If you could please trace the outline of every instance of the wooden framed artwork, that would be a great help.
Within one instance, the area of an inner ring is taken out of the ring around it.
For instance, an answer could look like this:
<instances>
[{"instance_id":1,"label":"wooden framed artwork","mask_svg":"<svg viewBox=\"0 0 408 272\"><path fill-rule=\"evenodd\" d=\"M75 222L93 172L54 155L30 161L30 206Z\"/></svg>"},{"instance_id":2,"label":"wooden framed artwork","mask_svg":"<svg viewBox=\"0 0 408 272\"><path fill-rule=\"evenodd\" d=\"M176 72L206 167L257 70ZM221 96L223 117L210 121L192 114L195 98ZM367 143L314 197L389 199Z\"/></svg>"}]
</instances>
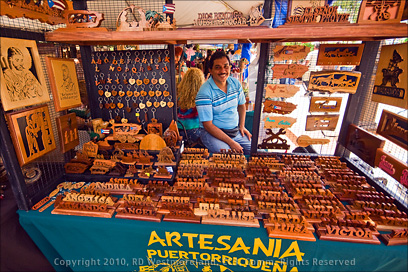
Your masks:
<instances>
[{"instance_id":1,"label":"wooden framed artwork","mask_svg":"<svg viewBox=\"0 0 408 272\"><path fill-rule=\"evenodd\" d=\"M394 143L398 145L408 151L408 118L406 118L386 110L383 110L376 132L380 135Z\"/></svg>"},{"instance_id":2,"label":"wooden framed artwork","mask_svg":"<svg viewBox=\"0 0 408 272\"><path fill-rule=\"evenodd\" d=\"M55 149L56 147L49 111L47 104L34 107L16 112L7 113L6 115L10 130L10 133L20 166L22 166L34 160Z\"/></svg>"},{"instance_id":3,"label":"wooden framed artwork","mask_svg":"<svg viewBox=\"0 0 408 272\"><path fill-rule=\"evenodd\" d=\"M364 24L387 23L398 23L401 21L404 8L406 0L362 0L359 14L357 22L359 24Z\"/></svg>"},{"instance_id":4,"label":"wooden framed artwork","mask_svg":"<svg viewBox=\"0 0 408 272\"><path fill-rule=\"evenodd\" d=\"M64 153L72 149L78 145L79 145L79 141L77 124L76 115L75 113L71 113L66 115L62 116L56 118L57 127L60 140L61 149L63 153Z\"/></svg>"},{"instance_id":5,"label":"wooden framed artwork","mask_svg":"<svg viewBox=\"0 0 408 272\"><path fill-rule=\"evenodd\" d=\"M319 48L319 52L316 66L317 65L360 65L361 58L364 48L364 44L321 44Z\"/></svg>"},{"instance_id":6,"label":"wooden framed artwork","mask_svg":"<svg viewBox=\"0 0 408 272\"><path fill-rule=\"evenodd\" d=\"M342 97L321 97L313 96L310 101L309 112L340 112Z\"/></svg>"},{"instance_id":7,"label":"wooden framed artwork","mask_svg":"<svg viewBox=\"0 0 408 272\"><path fill-rule=\"evenodd\" d=\"M46 57L46 61L49 78L54 99L54 104L57 111L60 111L80 106L81 104L81 100L77 76L74 60L70 59L64 59L58 58Z\"/></svg>"},{"instance_id":8,"label":"wooden framed artwork","mask_svg":"<svg viewBox=\"0 0 408 272\"><path fill-rule=\"evenodd\" d=\"M336 92L342 92L354 94L357 90L358 86L361 76L361 72L337 71L321 71L319 72L311 72L308 88L308 90L313 91L326 91L331 93Z\"/></svg>"},{"instance_id":9,"label":"wooden framed artwork","mask_svg":"<svg viewBox=\"0 0 408 272\"><path fill-rule=\"evenodd\" d=\"M372 97L372 101L378 102L406 109L408 109L408 100L407 96L408 82L408 43L403 44L383 46L382 47L376 75L374 85Z\"/></svg>"},{"instance_id":10,"label":"wooden framed artwork","mask_svg":"<svg viewBox=\"0 0 408 272\"><path fill-rule=\"evenodd\" d=\"M41 65L39 54L37 48L36 42L32 40L27 40L7 38L0 38L1 49L0 53L1 63L0 75L1 83L1 87L0 91L2 104L5 111L48 102L50 99Z\"/></svg>"}]
</instances>

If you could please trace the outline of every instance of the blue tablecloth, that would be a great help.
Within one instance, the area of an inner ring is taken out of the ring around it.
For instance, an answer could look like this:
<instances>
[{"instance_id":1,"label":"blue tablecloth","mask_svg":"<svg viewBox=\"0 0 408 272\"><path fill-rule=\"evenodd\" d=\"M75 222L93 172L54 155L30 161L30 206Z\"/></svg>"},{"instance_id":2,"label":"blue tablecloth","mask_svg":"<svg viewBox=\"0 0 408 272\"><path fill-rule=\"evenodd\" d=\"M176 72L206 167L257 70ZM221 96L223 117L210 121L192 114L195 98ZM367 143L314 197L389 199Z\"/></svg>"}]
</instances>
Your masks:
<instances>
[{"instance_id":1,"label":"blue tablecloth","mask_svg":"<svg viewBox=\"0 0 408 272\"><path fill-rule=\"evenodd\" d=\"M41 213L37 211L19 211L20 223L57 271L227 271L390 271L407 271L407 246L391 246L317 240L313 242L268 238L265 228L253 228L166 222L150 222L113 218L100 218L60 215L51 215L51 207Z\"/></svg>"}]
</instances>

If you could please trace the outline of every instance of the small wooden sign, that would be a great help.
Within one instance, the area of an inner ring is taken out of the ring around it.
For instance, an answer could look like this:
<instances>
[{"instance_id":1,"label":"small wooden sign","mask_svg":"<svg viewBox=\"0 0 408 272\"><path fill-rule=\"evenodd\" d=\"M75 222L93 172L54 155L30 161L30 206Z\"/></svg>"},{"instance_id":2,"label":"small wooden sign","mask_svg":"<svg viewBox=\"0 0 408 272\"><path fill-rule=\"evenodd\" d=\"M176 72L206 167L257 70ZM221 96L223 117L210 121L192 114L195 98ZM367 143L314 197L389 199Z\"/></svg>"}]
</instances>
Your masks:
<instances>
[{"instance_id":1,"label":"small wooden sign","mask_svg":"<svg viewBox=\"0 0 408 272\"><path fill-rule=\"evenodd\" d=\"M407 93L408 89L408 43L403 44L384 46L381 49L381 53L376 75L375 80L372 98L372 101L383 103L406 109L408 109L408 97Z\"/></svg>"},{"instance_id":2,"label":"small wooden sign","mask_svg":"<svg viewBox=\"0 0 408 272\"><path fill-rule=\"evenodd\" d=\"M324 71L320 72L311 72L310 80L309 81L308 90L313 91L326 91L331 93L336 92L342 92L354 94L356 91L360 80L361 74L360 72L335 71L334 71Z\"/></svg>"},{"instance_id":3,"label":"small wooden sign","mask_svg":"<svg viewBox=\"0 0 408 272\"><path fill-rule=\"evenodd\" d=\"M290 45L286 46L282 45L277 45L273 51L274 53L274 61L281 61L292 60L296 61L298 60L305 59L307 55L310 51L310 47L297 45Z\"/></svg>"},{"instance_id":4,"label":"small wooden sign","mask_svg":"<svg viewBox=\"0 0 408 272\"><path fill-rule=\"evenodd\" d=\"M304 73L308 71L308 66L299 64L276 64L272 67L273 73L273 79L290 78L301 78L304 74Z\"/></svg>"},{"instance_id":5,"label":"small wooden sign","mask_svg":"<svg viewBox=\"0 0 408 272\"><path fill-rule=\"evenodd\" d=\"M20 166L22 166L47 153L55 149L56 147L52 125L47 104L19 111L9 113L6 115L13 143Z\"/></svg>"},{"instance_id":6,"label":"small wooden sign","mask_svg":"<svg viewBox=\"0 0 408 272\"><path fill-rule=\"evenodd\" d=\"M95 143L91 141L88 142L83 145L83 150L88 156L89 157L96 157L98 152L98 148L99 146Z\"/></svg>"},{"instance_id":7,"label":"small wooden sign","mask_svg":"<svg viewBox=\"0 0 408 272\"><path fill-rule=\"evenodd\" d=\"M400 146L406 150L408 150L408 118L403 117L386 110L383 110L379 124L376 132L387 139Z\"/></svg>"},{"instance_id":8,"label":"small wooden sign","mask_svg":"<svg viewBox=\"0 0 408 272\"><path fill-rule=\"evenodd\" d=\"M300 88L294 85L282 84L268 84L265 88L266 93L265 94L265 98L269 98L280 97L287 98L292 97L298 92Z\"/></svg>"},{"instance_id":9,"label":"small wooden sign","mask_svg":"<svg viewBox=\"0 0 408 272\"><path fill-rule=\"evenodd\" d=\"M274 116L268 116L264 118L264 128L288 128L292 126L296 121L298 119L290 117Z\"/></svg>"},{"instance_id":10,"label":"small wooden sign","mask_svg":"<svg viewBox=\"0 0 408 272\"><path fill-rule=\"evenodd\" d=\"M330 140L328 139L324 139L312 138L307 135L302 135L298 137L296 141L297 145L301 147L306 147L310 145L321 144L321 145L330 143Z\"/></svg>"},{"instance_id":11,"label":"small wooden sign","mask_svg":"<svg viewBox=\"0 0 408 272\"><path fill-rule=\"evenodd\" d=\"M325 130L335 131L339 117L339 115L308 115L306 121L306 131Z\"/></svg>"},{"instance_id":12,"label":"small wooden sign","mask_svg":"<svg viewBox=\"0 0 408 272\"><path fill-rule=\"evenodd\" d=\"M309 112L339 112L341 107L342 97L320 97L312 96L310 102Z\"/></svg>"},{"instance_id":13,"label":"small wooden sign","mask_svg":"<svg viewBox=\"0 0 408 272\"><path fill-rule=\"evenodd\" d=\"M337 10L339 6L332 6L327 5L319 7L306 7L298 10L295 15L288 16L287 21L286 19L286 24L315 24L320 23L318 24L325 23L349 23L348 19L350 14L348 13L339 14Z\"/></svg>"},{"instance_id":14,"label":"small wooden sign","mask_svg":"<svg viewBox=\"0 0 408 272\"><path fill-rule=\"evenodd\" d=\"M75 113L71 113L66 115L62 116L56 118L57 127L60 140L60 144L62 152L64 153L72 149L78 145L79 145L79 141L77 124L76 115Z\"/></svg>"},{"instance_id":15,"label":"small wooden sign","mask_svg":"<svg viewBox=\"0 0 408 272\"><path fill-rule=\"evenodd\" d=\"M381 1L363 0L361 3L360 10L357 23L360 24L373 24L378 23L382 24L387 23L398 23L401 21L404 9L405 4L406 0L391 0Z\"/></svg>"},{"instance_id":16,"label":"small wooden sign","mask_svg":"<svg viewBox=\"0 0 408 272\"><path fill-rule=\"evenodd\" d=\"M377 166L385 172L391 176L407 188L408 188L408 165L398 159L387 153L381 148L379 148L376 153L375 160L375 166Z\"/></svg>"},{"instance_id":17,"label":"small wooden sign","mask_svg":"<svg viewBox=\"0 0 408 272\"><path fill-rule=\"evenodd\" d=\"M248 24L247 19L243 16L243 12L235 11L233 12L218 12L202 13L198 13L198 18L193 21L194 26L205 27L210 27L241 26L245 26Z\"/></svg>"},{"instance_id":18,"label":"small wooden sign","mask_svg":"<svg viewBox=\"0 0 408 272\"><path fill-rule=\"evenodd\" d=\"M383 148L385 144L385 141L379 138L365 130L360 128L354 124L350 124L348 129L348 133L346 139L345 147L371 166L374 167L375 158L376 152L378 148Z\"/></svg>"},{"instance_id":19,"label":"small wooden sign","mask_svg":"<svg viewBox=\"0 0 408 272\"><path fill-rule=\"evenodd\" d=\"M316 66L317 65L359 65L364 48L364 44L321 44L319 48L319 52Z\"/></svg>"},{"instance_id":20,"label":"small wooden sign","mask_svg":"<svg viewBox=\"0 0 408 272\"><path fill-rule=\"evenodd\" d=\"M297 106L295 104L288 102L281 101L265 100L264 105L263 112L272 113L284 114L288 114L295 110Z\"/></svg>"}]
</instances>

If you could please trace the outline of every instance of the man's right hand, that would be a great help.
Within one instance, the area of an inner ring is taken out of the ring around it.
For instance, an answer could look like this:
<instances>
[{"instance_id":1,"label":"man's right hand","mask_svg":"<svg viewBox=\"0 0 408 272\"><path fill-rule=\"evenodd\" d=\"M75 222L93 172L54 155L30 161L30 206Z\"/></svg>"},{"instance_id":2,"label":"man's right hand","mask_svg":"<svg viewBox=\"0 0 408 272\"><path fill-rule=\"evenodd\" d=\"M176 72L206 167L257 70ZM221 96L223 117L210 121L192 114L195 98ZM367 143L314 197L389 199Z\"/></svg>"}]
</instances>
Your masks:
<instances>
[{"instance_id":1,"label":"man's right hand","mask_svg":"<svg viewBox=\"0 0 408 272\"><path fill-rule=\"evenodd\" d=\"M234 141L231 142L233 143L229 144L231 151L239 153L244 153L243 147L238 143Z\"/></svg>"}]
</instances>

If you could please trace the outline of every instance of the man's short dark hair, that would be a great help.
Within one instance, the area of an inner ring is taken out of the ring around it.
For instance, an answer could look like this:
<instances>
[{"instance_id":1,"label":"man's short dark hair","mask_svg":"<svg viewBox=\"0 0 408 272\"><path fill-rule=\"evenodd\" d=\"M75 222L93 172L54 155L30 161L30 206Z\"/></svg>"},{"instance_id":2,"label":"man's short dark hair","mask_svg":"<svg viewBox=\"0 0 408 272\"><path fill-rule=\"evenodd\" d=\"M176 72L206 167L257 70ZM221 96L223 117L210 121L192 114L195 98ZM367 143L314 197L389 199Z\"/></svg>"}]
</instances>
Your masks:
<instances>
[{"instance_id":1,"label":"man's short dark hair","mask_svg":"<svg viewBox=\"0 0 408 272\"><path fill-rule=\"evenodd\" d=\"M231 62L227 54L222 50L218 50L212 54L210 59L209 62L209 69L211 69L213 68L213 64L216 59L220 59L224 57L226 57L230 65L231 65Z\"/></svg>"}]
</instances>

